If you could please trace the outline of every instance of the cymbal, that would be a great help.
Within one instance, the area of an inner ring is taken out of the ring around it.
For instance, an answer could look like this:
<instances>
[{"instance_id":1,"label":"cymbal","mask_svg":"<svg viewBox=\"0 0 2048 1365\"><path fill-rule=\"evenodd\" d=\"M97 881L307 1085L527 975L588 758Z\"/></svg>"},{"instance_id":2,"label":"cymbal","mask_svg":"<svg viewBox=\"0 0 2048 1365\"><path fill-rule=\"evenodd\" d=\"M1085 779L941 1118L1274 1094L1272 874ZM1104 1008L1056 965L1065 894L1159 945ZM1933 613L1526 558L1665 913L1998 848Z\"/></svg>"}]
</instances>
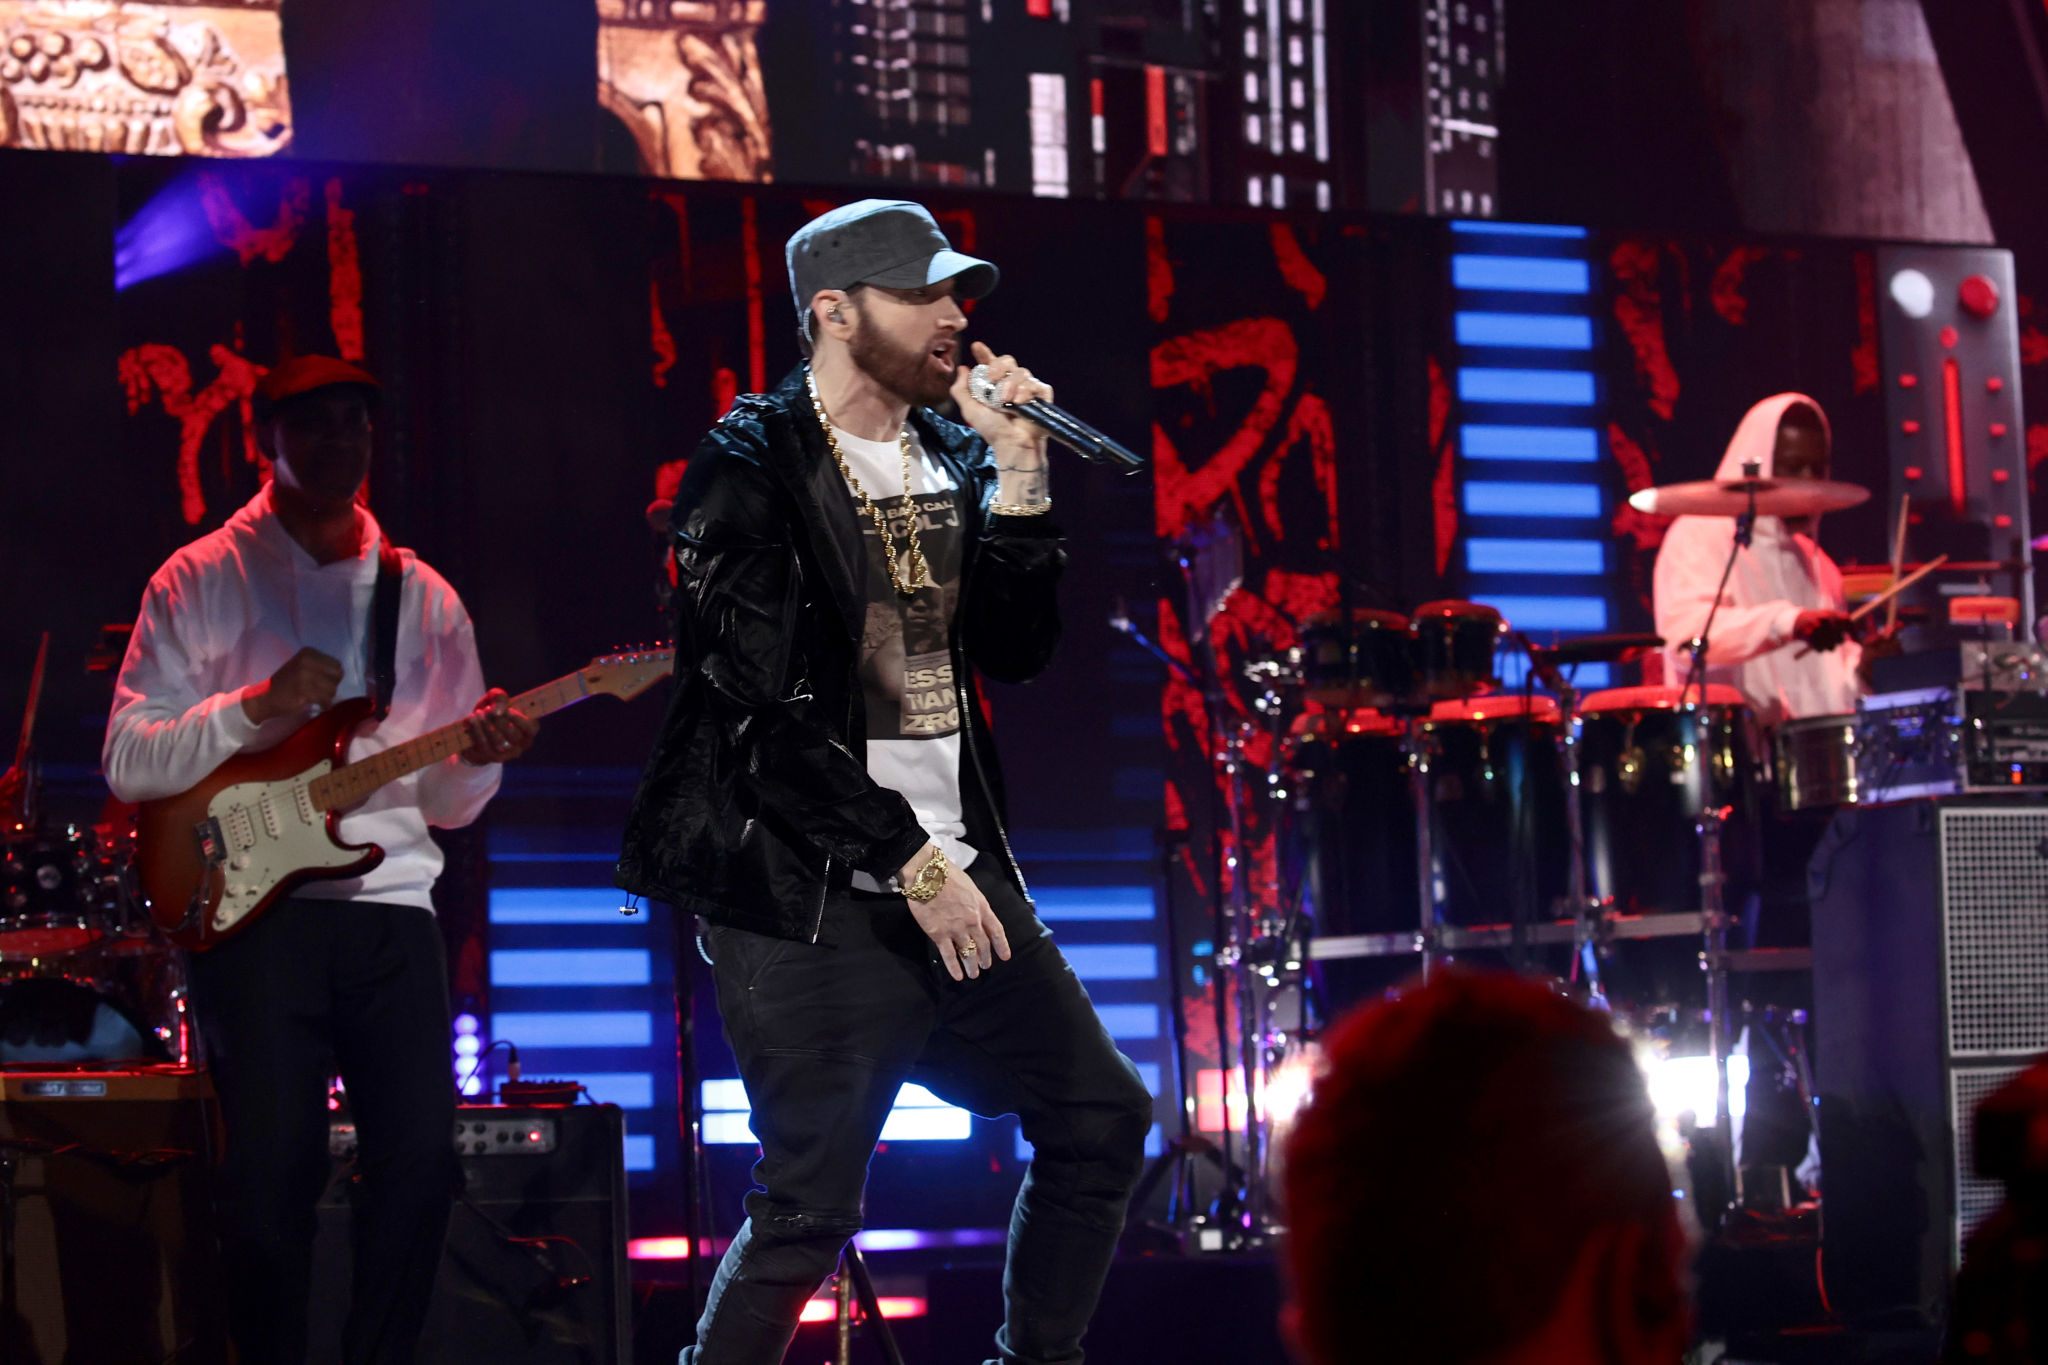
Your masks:
<instances>
[{"instance_id":1,"label":"cymbal","mask_svg":"<svg viewBox=\"0 0 2048 1365\"><path fill-rule=\"evenodd\" d=\"M1857 506L1869 499L1871 491L1859 485L1828 480L1759 478L1753 479L1695 481L1640 490L1630 496L1629 504L1637 510L1652 514L1738 517L1753 510L1760 515L1799 517Z\"/></svg>"}]
</instances>

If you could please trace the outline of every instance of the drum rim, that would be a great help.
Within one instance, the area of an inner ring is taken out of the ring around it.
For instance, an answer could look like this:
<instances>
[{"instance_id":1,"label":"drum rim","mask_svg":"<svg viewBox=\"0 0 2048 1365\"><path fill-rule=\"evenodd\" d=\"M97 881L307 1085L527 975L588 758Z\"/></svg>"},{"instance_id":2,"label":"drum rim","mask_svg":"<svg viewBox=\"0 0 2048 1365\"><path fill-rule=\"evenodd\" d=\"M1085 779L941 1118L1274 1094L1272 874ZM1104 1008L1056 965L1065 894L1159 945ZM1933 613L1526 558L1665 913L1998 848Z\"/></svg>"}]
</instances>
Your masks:
<instances>
[{"instance_id":1,"label":"drum rim","mask_svg":"<svg viewBox=\"0 0 2048 1365\"><path fill-rule=\"evenodd\" d=\"M1686 704L1684 697L1698 693L1696 687L1684 688L1671 684L1640 684L1634 686L1607 688L1586 694L1580 701L1578 712L1581 717L1633 710L1676 711ZM1708 708L1739 707L1746 711L1750 709L1748 699L1736 688L1726 683L1711 683L1707 685L1706 704Z\"/></svg>"}]
</instances>

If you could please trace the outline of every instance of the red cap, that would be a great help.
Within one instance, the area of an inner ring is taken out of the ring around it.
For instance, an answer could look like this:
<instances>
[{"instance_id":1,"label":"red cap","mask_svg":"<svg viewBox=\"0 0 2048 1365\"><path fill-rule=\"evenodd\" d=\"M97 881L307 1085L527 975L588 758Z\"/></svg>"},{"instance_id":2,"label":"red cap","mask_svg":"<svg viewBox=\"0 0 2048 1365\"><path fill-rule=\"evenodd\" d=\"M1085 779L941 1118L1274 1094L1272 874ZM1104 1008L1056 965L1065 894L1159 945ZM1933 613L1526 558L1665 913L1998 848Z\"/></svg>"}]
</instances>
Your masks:
<instances>
[{"instance_id":1,"label":"red cap","mask_svg":"<svg viewBox=\"0 0 2048 1365\"><path fill-rule=\"evenodd\" d=\"M377 380L365 371L340 359L321 355L300 355L284 360L266 373L257 385L256 396L269 405L322 388L345 385L364 389L372 397L381 388Z\"/></svg>"}]
</instances>

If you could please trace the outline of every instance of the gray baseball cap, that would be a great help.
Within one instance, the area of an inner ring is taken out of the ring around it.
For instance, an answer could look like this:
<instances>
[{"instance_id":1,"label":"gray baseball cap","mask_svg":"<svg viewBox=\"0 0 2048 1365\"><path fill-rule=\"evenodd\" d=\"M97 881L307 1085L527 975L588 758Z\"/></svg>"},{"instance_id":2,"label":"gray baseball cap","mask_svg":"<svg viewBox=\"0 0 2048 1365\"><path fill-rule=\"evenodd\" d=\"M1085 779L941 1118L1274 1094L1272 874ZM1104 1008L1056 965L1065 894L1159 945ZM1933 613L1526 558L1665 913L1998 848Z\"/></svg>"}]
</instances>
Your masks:
<instances>
[{"instance_id":1,"label":"gray baseball cap","mask_svg":"<svg viewBox=\"0 0 2048 1365\"><path fill-rule=\"evenodd\" d=\"M1000 271L990 262L955 251L930 212L912 201L867 199L831 210L805 224L787 242L786 261L802 332L811 337L810 303L821 289L846 289L862 283L894 288L912 288L957 277L956 296L965 299L980 298L995 289Z\"/></svg>"}]
</instances>

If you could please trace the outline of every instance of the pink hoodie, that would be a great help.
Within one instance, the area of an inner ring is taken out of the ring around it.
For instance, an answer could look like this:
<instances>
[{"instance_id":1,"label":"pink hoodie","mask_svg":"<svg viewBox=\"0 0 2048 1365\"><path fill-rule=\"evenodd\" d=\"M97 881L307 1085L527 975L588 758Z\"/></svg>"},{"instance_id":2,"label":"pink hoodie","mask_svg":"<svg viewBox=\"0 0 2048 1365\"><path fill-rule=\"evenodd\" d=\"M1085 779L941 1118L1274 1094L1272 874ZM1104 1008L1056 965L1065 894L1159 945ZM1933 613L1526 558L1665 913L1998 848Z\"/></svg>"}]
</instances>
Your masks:
<instances>
[{"instance_id":1,"label":"pink hoodie","mask_svg":"<svg viewBox=\"0 0 2048 1365\"><path fill-rule=\"evenodd\" d=\"M1780 517L1758 517L1751 546L1738 556L1714 620L1707 661L1709 681L1737 686L1764 722L1853 711L1862 689L1856 673L1861 647L1849 641L1828 652L1802 652L1791 634L1801 609L1844 610L1841 571L1811 537L1791 532ZM1669 528L1655 564L1654 596L1657 633L1666 640L1666 680L1684 682L1692 663L1686 644L1700 632L1734 541L1735 518L1680 516ZM1787 407L1802 401L1820 412L1815 401L1799 393L1781 393L1756 404L1744 415L1715 474L1721 480L1742 478L1746 461L1757 461L1763 477L1770 477L1778 423Z\"/></svg>"}]
</instances>

